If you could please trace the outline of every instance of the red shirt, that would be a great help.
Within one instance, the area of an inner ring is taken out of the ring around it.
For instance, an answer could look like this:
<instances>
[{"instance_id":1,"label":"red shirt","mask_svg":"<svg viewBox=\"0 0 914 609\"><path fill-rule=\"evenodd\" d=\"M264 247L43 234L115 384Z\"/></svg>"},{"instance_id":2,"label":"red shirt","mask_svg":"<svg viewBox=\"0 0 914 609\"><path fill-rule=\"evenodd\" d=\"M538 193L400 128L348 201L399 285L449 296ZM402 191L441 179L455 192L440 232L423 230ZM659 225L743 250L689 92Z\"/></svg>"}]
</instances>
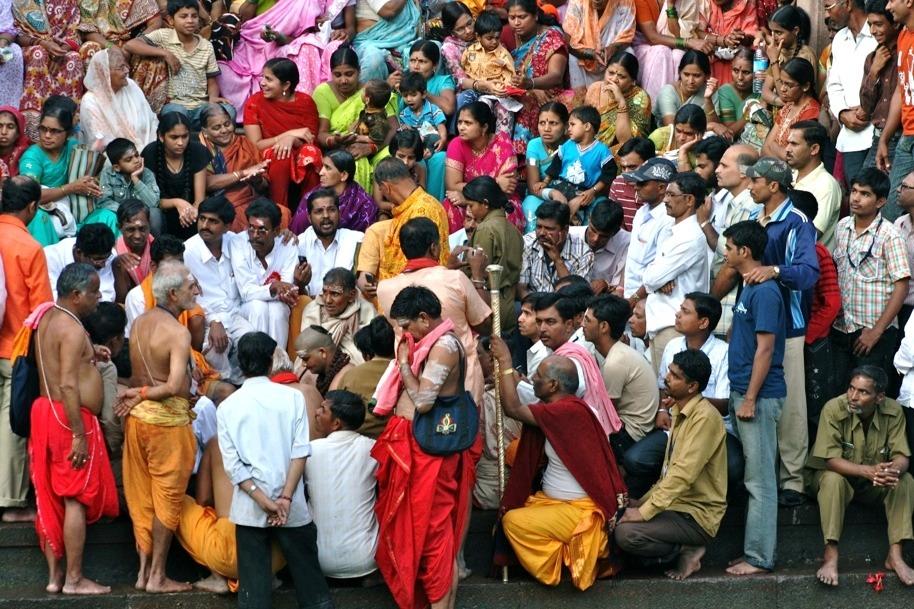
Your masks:
<instances>
[{"instance_id":1,"label":"red shirt","mask_svg":"<svg viewBox=\"0 0 914 609\"><path fill-rule=\"evenodd\" d=\"M907 136L914 135L914 96L911 92L914 92L914 33L903 27L899 33L897 44L898 54L898 80L902 93L901 119L903 134Z\"/></svg>"},{"instance_id":2,"label":"red shirt","mask_svg":"<svg viewBox=\"0 0 914 609\"><path fill-rule=\"evenodd\" d=\"M28 315L40 304L53 300L45 255L40 245L31 235L21 220L10 214L0 214L0 256L2 260L6 283L7 293L6 311L0 329L0 359L10 359L15 337Z\"/></svg>"},{"instance_id":3,"label":"red shirt","mask_svg":"<svg viewBox=\"0 0 914 609\"><path fill-rule=\"evenodd\" d=\"M815 243L820 272L819 279L815 285L812 298L810 318L808 322L805 340L806 344L810 344L829 335L831 327L841 308L841 296L838 284L836 265L831 255L825 246L819 241Z\"/></svg>"},{"instance_id":4,"label":"red shirt","mask_svg":"<svg viewBox=\"0 0 914 609\"><path fill-rule=\"evenodd\" d=\"M609 194L609 198L619 203L623 210L624 219L623 224L625 230L631 232L632 228L632 221L637 210L643 203L637 199L633 184L624 180L621 175L616 177L610 185Z\"/></svg>"}]
</instances>

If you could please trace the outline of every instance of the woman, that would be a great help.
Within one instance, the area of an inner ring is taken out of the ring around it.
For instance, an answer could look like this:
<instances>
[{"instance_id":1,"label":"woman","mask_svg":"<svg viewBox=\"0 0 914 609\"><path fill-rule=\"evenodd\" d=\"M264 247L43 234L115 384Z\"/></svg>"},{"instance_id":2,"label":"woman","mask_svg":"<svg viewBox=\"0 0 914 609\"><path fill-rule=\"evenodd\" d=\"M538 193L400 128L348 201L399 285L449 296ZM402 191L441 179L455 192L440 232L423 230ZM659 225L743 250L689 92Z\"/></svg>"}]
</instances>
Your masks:
<instances>
[{"instance_id":1,"label":"woman","mask_svg":"<svg viewBox=\"0 0 914 609\"><path fill-rule=\"evenodd\" d=\"M599 81L607 65L607 58L628 47L634 39L635 27L635 7L634 0L570 0L562 25L563 30L567 33L569 49L568 69L571 87L575 89L587 87Z\"/></svg>"},{"instance_id":2,"label":"woman","mask_svg":"<svg viewBox=\"0 0 914 609\"><path fill-rule=\"evenodd\" d=\"M597 138L612 149L614 156L622 144L629 139L648 133L651 115L651 99L637 84L639 65L635 56L625 51L619 51L608 60L604 81L592 84L588 89L585 98L585 103L597 108L601 115L601 125Z\"/></svg>"},{"instance_id":3,"label":"woman","mask_svg":"<svg viewBox=\"0 0 914 609\"><path fill-rule=\"evenodd\" d=\"M743 110L746 100L759 98L753 91L753 49L745 47L740 47L731 61L731 81L720 88L717 100L717 113L720 120L727 128L733 137L739 136L742 131L746 121L743 115Z\"/></svg>"},{"instance_id":4,"label":"woman","mask_svg":"<svg viewBox=\"0 0 914 609\"><path fill-rule=\"evenodd\" d=\"M660 91L655 101L654 116L658 125L670 125L678 109L687 104L694 104L704 109L710 122L714 122L717 118L714 104L717 82L710 78L710 63L708 57L704 53L690 50L683 55L678 68L678 78L675 82L665 85Z\"/></svg>"},{"instance_id":5,"label":"woman","mask_svg":"<svg viewBox=\"0 0 914 609\"><path fill-rule=\"evenodd\" d=\"M785 149L790 129L795 123L805 120L815 120L819 117L820 107L816 91L816 76L815 69L806 59L795 58L788 61L779 72L779 97L783 105L774 112L774 124L769 132L761 151L762 156L773 156L786 161Z\"/></svg>"},{"instance_id":6,"label":"woman","mask_svg":"<svg viewBox=\"0 0 914 609\"><path fill-rule=\"evenodd\" d=\"M31 143L25 133L25 120L22 114L15 108L11 106L0 106L0 185L5 179L19 175L19 160Z\"/></svg>"},{"instance_id":7,"label":"woman","mask_svg":"<svg viewBox=\"0 0 914 609\"><path fill-rule=\"evenodd\" d=\"M689 143L701 140L707 129L707 117L702 108L694 104L686 104L677 111L672 124L657 129L649 135L649 139L654 143L657 155L677 162L679 148Z\"/></svg>"},{"instance_id":8,"label":"woman","mask_svg":"<svg viewBox=\"0 0 914 609\"><path fill-rule=\"evenodd\" d=\"M212 159L206 170L206 189L208 194L222 191L235 208L235 219L230 228L234 233L247 229L246 209L253 199L258 196L258 191L265 191L267 186L263 178L270 162L262 160L260 152L254 144L246 138L235 133L234 122L221 104L208 104L200 115L202 130L200 134L200 141L210 152ZM282 226L288 225L289 213L287 207L279 206L280 211L284 214Z\"/></svg>"},{"instance_id":9,"label":"woman","mask_svg":"<svg viewBox=\"0 0 914 609\"><path fill-rule=\"evenodd\" d=\"M74 125L74 115L70 109L59 104L46 104L40 117L38 128L38 143L31 146L23 153L19 161L19 173L35 179L42 187L42 195L38 212L28 227L31 234L43 246L52 245L62 238L75 235L76 227L69 200L69 195L80 195L88 197L97 197L102 193L95 177L87 176L71 180L69 172L70 159L77 145L75 138L71 137Z\"/></svg>"},{"instance_id":10,"label":"woman","mask_svg":"<svg viewBox=\"0 0 914 609\"><path fill-rule=\"evenodd\" d=\"M158 121L138 84L128 77L129 67L123 51L116 46L97 52L90 61L84 81L86 92L82 100L80 110L80 142L101 151L113 138L122 137L130 140L141 150L155 139Z\"/></svg>"},{"instance_id":11,"label":"woman","mask_svg":"<svg viewBox=\"0 0 914 609\"><path fill-rule=\"evenodd\" d=\"M299 83L299 70L292 61L282 58L268 60L263 68L260 84L261 91L250 97L245 104L244 128L246 136L261 152L264 159L270 161L267 167L271 199L281 208L289 208L290 192L293 183L301 185L301 189L308 190L317 184L320 161L320 149L314 144L318 130L318 111L314 100L306 93L296 90Z\"/></svg>"},{"instance_id":12,"label":"woman","mask_svg":"<svg viewBox=\"0 0 914 609\"><path fill-rule=\"evenodd\" d=\"M333 190L338 196L339 218L338 227L363 232L376 219L377 207L373 198L358 184L354 180L356 162L351 154L344 150L332 150L323 157L323 165L320 172L320 187ZM311 190L302 197L290 226L291 230L296 234L301 234L311 225L306 202Z\"/></svg>"},{"instance_id":13,"label":"woman","mask_svg":"<svg viewBox=\"0 0 914 609\"><path fill-rule=\"evenodd\" d=\"M701 16L698 36L712 43L715 50L711 56L712 68L711 75L721 85L731 82L731 61L744 45L751 43L758 30L758 17L755 0L712 0L707 3L708 14Z\"/></svg>"},{"instance_id":14,"label":"woman","mask_svg":"<svg viewBox=\"0 0 914 609\"><path fill-rule=\"evenodd\" d=\"M11 0L3 0L0 4L0 50L6 57L0 59L0 106L18 106L22 97L24 68L22 48L15 42L19 32L14 23Z\"/></svg>"},{"instance_id":15,"label":"woman","mask_svg":"<svg viewBox=\"0 0 914 609\"><path fill-rule=\"evenodd\" d=\"M514 150L516 154L523 155L528 141L533 138L536 131L540 105L552 99L570 105L573 92L567 89L565 83L565 74L568 60L565 40L554 19L545 16L538 8L535 0L507 0L508 22L516 37L517 45L513 52L516 74L513 85L528 91L520 100L524 108L517 113L514 131Z\"/></svg>"},{"instance_id":16,"label":"woman","mask_svg":"<svg viewBox=\"0 0 914 609\"><path fill-rule=\"evenodd\" d=\"M538 121L539 137L530 140L527 147L526 162L526 180L528 193L522 204L522 209L525 220L524 233L533 232L536 225L536 211L543 201L539 196L548 183L546 172L559 148L567 138L568 110L564 105L557 102L547 102L541 106Z\"/></svg>"},{"instance_id":17,"label":"woman","mask_svg":"<svg viewBox=\"0 0 914 609\"><path fill-rule=\"evenodd\" d=\"M495 118L489 106L483 102L474 102L460 109L457 124L458 137L453 139L448 146L445 176L446 198L443 202L448 217L449 234L464 228L465 208L466 204L462 192L465 185L474 178L483 175L494 176L498 184L515 205L509 220L522 230L524 225L523 214L519 208L516 190L518 178L517 173L517 158L506 134L495 132Z\"/></svg>"},{"instance_id":18,"label":"woman","mask_svg":"<svg viewBox=\"0 0 914 609\"><path fill-rule=\"evenodd\" d=\"M366 191L371 188L372 178L372 166L382 159L389 155L388 146L398 127L396 102L393 95L386 109L390 127L387 139L382 146L375 145L367 135L354 135L352 129L364 107L364 103L359 85L360 69L359 59L352 47L341 47L332 54L330 60L332 79L318 86L313 94L319 117L319 130L318 141L323 149L346 148L356 160L355 180Z\"/></svg>"},{"instance_id":19,"label":"woman","mask_svg":"<svg viewBox=\"0 0 914 609\"><path fill-rule=\"evenodd\" d=\"M212 156L206 147L190 138L191 123L187 115L176 112L168 112L159 116L158 139L143 148L142 155L146 167L153 171L160 189L161 199L160 206L165 218L166 232L185 240L196 234L197 205L206 197L206 168L212 161Z\"/></svg>"},{"instance_id":20,"label":"woman","mask_svg":"<svg viewBox=\"0 0 914 609\"><path fill-rule=\"evenodd\" d=\"M442 30L448 34L442 43L440 53L444 62L444 67L462 89L468 89L472 88L472 83L467 83L471 86L464 86L463 81L467 76L461 65L461 59L464 51L476 40L473 15L464 3L459 1L450 1L443 6L441 12Z\"/></svg>"},{"instance_id":21,"label":"woman","mask_svg":"<svg viewBox=\"0 0 914 609\"><path fill-rule=\"evenodd\" d=\"M354 342L354 336L358 329L367 325L377 316L377 311L372 304L362 298L356 287L355 275L347 268L333 268L324 275L322 293L305 307L301 320L301 330L313 325L319 325L330 333L334 342L349 357L349 361L354 365L362 364L365 360Z\"/></svg>"},{"instance_id":22,"label":"woman","mask_svg":"<svg viewBox=\"0 0 914 609\"><path fill-rule=\"evenodd\" d=\"M771 17L768 24L771 34L771 44L766 46L766 51L770 64L763 87L761 98L767 104L778 107L785 103L779 97L777 83L784 65L793 58L803 58L814 67L818 65L818 59L814 51L807 44L810 34L810 23L808 15L802 9L792 5L785 5L778 9Z\"/></svg>"},{"instance_id":23,"label":"woman","mask_svg":"<svg viewBox=\"0 0 914 609\"><path fill-rule=\"evenodd\" d=\"M410 45L419 37L418 32L421 22L421 12L418 0L404 0L400 2L390 2L386 4L396 7L392 14L381 15L373 6L380 6L380 10L387 8L382 2L358 0L356 5L357 33L352 42L353 47L363 65L361 76L363 82L373 79L386 79L389 73L388 64L391 49L397 51L403 57L410 57Z\"/></svg>"}]
</instances>

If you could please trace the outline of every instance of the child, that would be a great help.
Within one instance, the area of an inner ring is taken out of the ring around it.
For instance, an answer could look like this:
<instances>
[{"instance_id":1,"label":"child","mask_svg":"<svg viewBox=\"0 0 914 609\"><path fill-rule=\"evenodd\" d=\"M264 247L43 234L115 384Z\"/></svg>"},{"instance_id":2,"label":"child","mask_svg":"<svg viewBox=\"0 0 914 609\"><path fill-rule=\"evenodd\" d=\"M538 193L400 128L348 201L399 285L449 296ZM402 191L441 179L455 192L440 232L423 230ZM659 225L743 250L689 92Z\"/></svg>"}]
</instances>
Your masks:
<instances>
[{"instance_id":1,"label":"child","mask_svg":"<svg viewBox=\"0 0 914 609\"><path fill-rule=\"evenodd\" d=\"M402 78L399 90L405 106L399 113L399 120L401 125L417 129L422 137L425 147L436 152L442 151L447 141L446 122L446 117L439 107L427 99L427 84L424 76L416 72L407 72Z\"/></svg>"},{"instance_id":2,"label":"child","mask_svg":"<svg viewBox=\"0 0 914 609\"><path fill-rule=\"evenodd\" d=\"M169 68L168 91L169 102L162 109L162 113L180 112L190 116L194 132L201 130L200 114L207 102L222 104L234 122L236 111L226 99L222 98L217 80L219 70L212 44L197 33L199 26L199 5L197 0L168 0L167 11L173 29L163 28L149 32L127 42L124 49L132 54L163 59Z\"/></svg>"},{"instance_id":3,"label":"child","mask_svg":"<svg viewBox=\"0 0 914 609\"><path fill-rule=\"evenodd\" d=\"M549 181L546 172L557 153L558 149L567 138L567 126L569 115L566 105L552 101L544 103L540 108L538 122L539 137L529 140L526 151L526 169L528 189L528 193L523 201L522 206L526 222L524 233L532 232L535 228L536 222L535 213L542 201L539 196Z\"/></svg>"},{"instance_id":4,"label":"child","mask_svg":"<svg viewBox=\"0 0 914 609\"><path fill-rule=\"evenodd\" d=\"M397 131L389 145L390 155L402 161L410 171L415 182L422 188L426 188L427 171L423 160L427 154L421 137L416 129L407 127ZM393 208L393 204L385 199L376 185L373 189L374 198L378 208L378 220L391 218L391 212Z\"/></svg>"},{"instance_id":5,"label":"child","mask_svg":"<svg viewBox=\"0 0 914 609\"><path fill-rule=\"evenodd\" d=\"M96 202L94 212L87 217L86 222L101 222L113 227L117 226L116 212L122 202L128 199L138 199L151 210L159 208L160 192L154 173L146 168L143 159L133 142L124 138L115 138L106 147L105 151L111 165L104 168L100 176L100 186L102 193Z\"/></svg>"},{"instance_id":6,"label":"child","mask_svg":"<svg viewBox=\"0 0 914 609\"><path fill-rule=\"evenodd\" d=\"M374 79L365 84L363 92L363 101L365 106L352 130L356 134L369 136L375 145L381 147L386 143L390 128L386 108L391 96L392 89L386 81Z\"/></svg>"},{"instance_id":7,"label":"child","mask_svg":"<svg viewBox=\"0 0 914 609\"><path fill-rule=\"evenodd\" d=\"M570 112L568 124L568 140L561 145L546 174L550 179L548 186L541 191L541 198L568 204L573 217L581 210L580 223L585 224L589 216L588 207L605 192L617 173L617 168L610 150L605 144L596 140L596 134L599 129L601 120L599 112L592 106L579 106Z\"/></svg>"},{"instance_id":8,"label":"child","mask_svg":"<svg viewBox=\"0 0 914 609\"><path fill-rule=\"evenodd\" d=\"M507 87L511 86L515 72L513 59L510 53L500 42L503 25L497 13L490 9L481 13L475 22L474 29L477 36L477 41L469 46L463 53L461 59L461 65L466 73L467 77L488 84L494 94L499 95L505 95Z\"/></svg>"}]
</instances>

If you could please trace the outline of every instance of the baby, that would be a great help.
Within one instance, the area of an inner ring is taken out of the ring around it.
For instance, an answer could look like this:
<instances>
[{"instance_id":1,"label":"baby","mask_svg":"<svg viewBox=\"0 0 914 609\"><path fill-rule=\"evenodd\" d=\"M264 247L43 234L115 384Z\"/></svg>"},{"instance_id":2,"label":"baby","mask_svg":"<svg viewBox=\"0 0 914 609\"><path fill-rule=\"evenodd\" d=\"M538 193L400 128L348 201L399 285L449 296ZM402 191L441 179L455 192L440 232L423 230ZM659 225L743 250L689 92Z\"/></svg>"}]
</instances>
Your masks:
<instances>
[{"instance_id":1,"label":"baby","mask_svg":"<svg viewBox=\"0 0 914 609\"><path fill-rule=\"evenodd\" d=\"M380 147L384 145L391 126L387 114L386 108L392 92L390 85L385 80L369 80L365 85L363 91L364 110L360 114L359 118L351 130L358 135L367 135L376 146Z\"/></svg>"},{"instance_id":2,"label":"baby","mask_svg":"<svg viewBox=\"0 0 914 609\"><path fill-rule=\"evenodd\" d=\"M475 22L474 29L477 36L477 41L469 46L464 52L461 59L461 64L468 78L487 83L494 87L495 93L504 95L505 91L511 84L515 72L513 59L510 53L500 42L500 37L503 25L497 13L491 10L486 10L481 13Z\"/></svg>"}]
</instances>

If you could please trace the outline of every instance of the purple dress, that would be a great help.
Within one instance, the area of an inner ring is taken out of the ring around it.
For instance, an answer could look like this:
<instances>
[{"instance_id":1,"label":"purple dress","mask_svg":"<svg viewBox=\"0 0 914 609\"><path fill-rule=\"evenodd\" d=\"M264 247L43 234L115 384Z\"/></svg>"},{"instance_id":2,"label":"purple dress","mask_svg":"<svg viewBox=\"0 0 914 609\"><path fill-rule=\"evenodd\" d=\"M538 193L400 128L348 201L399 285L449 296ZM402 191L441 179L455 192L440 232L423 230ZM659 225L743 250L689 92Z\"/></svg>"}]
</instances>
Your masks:
<instances>
[{"instance_id":1,"label":"purple dress","mask_svg":"<svg viewBox=\"0 0 914 609\"><path fill-rule=\"evenodd\" d=\"M7 61L0 63L0 106L6 105L18 108L23 94L24 66L22 51L19 45L14 42L7 46L13 56ZM14 22L12 11L12 0L0 0L0 34L5 34L15 40L18 32Z\"/></svg>"},{"instance_id":2,"label":"purple dress","mask_svg":"<svg viewBox=\"0 0 914 609\"><path fill-rule=\"evenodd\" d=\"M351 181L339 197L339 227L362 232L376 219L378 209L374 200L358 183ZM302 233L311 225L307 207L307 198L315 188L304 194L290 223L290 229L297 235Z\"/></svg>"}]
</instances>

